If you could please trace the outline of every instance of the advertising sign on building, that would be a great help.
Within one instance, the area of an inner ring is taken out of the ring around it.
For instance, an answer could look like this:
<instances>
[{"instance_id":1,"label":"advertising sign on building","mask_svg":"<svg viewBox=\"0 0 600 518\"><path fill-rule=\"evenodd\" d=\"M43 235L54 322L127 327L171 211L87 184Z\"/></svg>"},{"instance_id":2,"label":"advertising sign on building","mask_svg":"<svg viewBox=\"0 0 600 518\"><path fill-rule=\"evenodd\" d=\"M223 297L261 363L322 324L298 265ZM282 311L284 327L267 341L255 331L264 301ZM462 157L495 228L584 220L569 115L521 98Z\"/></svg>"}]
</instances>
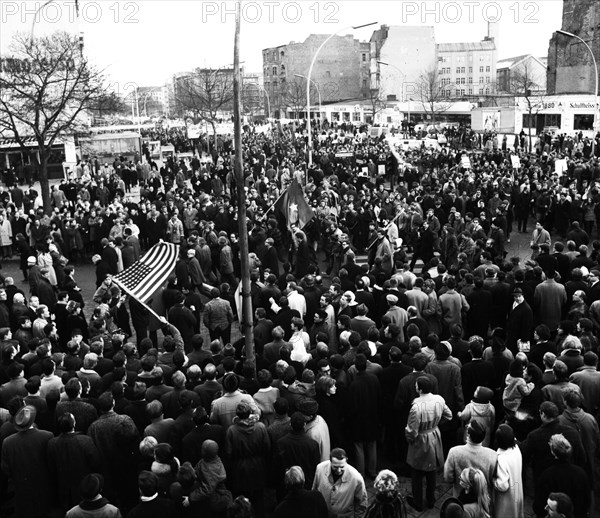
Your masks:
<instances>
[{"instance_id":1,"label":"advertising sign on building","mask_svg":"<svg viewBox=\"0 0 600 518\"><path fill-rule=\"evenodd\" d=\"M500 127L500 119L501 115L500 111L488 111L483 113L484 131L494 132L499 131Z\"/></svg>"}]
</instances>

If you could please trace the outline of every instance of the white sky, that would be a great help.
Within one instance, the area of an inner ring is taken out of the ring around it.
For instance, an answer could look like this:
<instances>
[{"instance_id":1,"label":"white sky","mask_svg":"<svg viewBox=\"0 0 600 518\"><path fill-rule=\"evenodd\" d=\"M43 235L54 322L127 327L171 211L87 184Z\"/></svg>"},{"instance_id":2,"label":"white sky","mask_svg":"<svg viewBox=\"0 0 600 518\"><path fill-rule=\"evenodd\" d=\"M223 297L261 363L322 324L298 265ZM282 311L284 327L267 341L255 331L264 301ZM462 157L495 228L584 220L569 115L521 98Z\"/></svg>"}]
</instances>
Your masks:
<instances>
[{"instance_id":1,"label":"white sky","mask_svg":"<svg viewBox=\"0 0 600 518\"><path fill-rule=\"evenodd\" d=\"M247 71L262 72L262 49L305 39L311 33L332 33L350 26L378 22L377 26L342 32L353 33L358 39L368 41L374 29L385 23L389 25L434 25L437 43L481 40L487 33L486 19L500 17L499 59L527 53L545 57L552 33L560 28L562 16L562 0L434 1L371 1L367 0L319 1L259 1L243 0L244 7L241 34L241 58ZM56 0L43 10L35 27L36 35L61 29L85 33L85 52L99 66L106 69L115 88L128 91L130 82L143 86L162 85L173 73L189 70L197 66L220 67L233 63L234 2L187 0L114 0L80 1L80 20L76 22L74 0ZM4 54L15 31L31 31L36 6L44 5L45 1L0 0L0 51Z\"/></svg>"}]
</instances>

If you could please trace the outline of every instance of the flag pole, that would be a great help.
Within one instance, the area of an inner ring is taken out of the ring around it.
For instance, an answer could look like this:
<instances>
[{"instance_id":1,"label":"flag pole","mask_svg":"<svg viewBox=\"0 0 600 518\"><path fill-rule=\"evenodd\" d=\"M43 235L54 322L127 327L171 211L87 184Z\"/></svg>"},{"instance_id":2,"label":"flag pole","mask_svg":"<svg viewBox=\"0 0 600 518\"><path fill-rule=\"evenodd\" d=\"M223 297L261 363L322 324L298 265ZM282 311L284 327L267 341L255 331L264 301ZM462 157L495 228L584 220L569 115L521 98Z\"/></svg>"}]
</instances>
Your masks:
<instances>
[{"instance_id":1,"label":"flag pole","mask_svg":"<svg viewBox=\"0 0 600 518\"><path fill-rule=\"evenodd\" d=\"M236 1L236 19L234 43L234 66L233 89L235 159L234 164L238 202L238 212L239 238L241 261L242 303L242 314L241 331L244 338L246 359L253 362L255 358L253 327L253 316L251 295L249 253L246 207L246 197L244 183L241 113L241 91L240 52L241 6L241 0Z\"/></svg>"},{"instance_id":2,"label":"flag pole","mask_svg":"<svg viewBox=\"0 0 600 518\"><path fill-rule=\"evenodd\" d=\"M275 201L267 210L263 215L264 216L270 212L272 210L273 210L276 205L282 197L287 191L287 187L279 196Z\"/></svg>"}]
</instances>

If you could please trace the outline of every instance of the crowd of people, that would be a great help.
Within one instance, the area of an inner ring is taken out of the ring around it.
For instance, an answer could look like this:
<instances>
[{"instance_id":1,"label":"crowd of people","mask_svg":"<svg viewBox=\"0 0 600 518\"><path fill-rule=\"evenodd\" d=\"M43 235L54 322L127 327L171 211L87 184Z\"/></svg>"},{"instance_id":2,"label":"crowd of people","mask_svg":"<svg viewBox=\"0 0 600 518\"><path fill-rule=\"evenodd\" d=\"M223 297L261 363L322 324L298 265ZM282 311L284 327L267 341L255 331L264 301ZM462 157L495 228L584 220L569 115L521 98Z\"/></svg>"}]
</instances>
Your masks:
<instances>
[{"instance_id":1,"label":"crowd of people","mask_svg":"<svg viewBox=\"0 0 600 518\"><path fill-rule=\"evenodd\" d=\"M594 514L593 494L598 485L600 386L598 334L600 330L600 240L600 165L579 146L511 150L497 143L475 151L451 145L437 150L395 148L386 137L370 138L364 130L332 125L319 131L310 168L302 125L280 125L271 133L244 132L244 182L236 182L227 138L211 161L170 159L160 166L150 160L82 160L72 176L51 189L52 214L45 214L36 191L1 187L0 243L5 259L18 253L24 284L4 276L0 290L0 389L1 499L6 516L193 517L403 517L408 505L417 511L434 508L438 476L453 487L440 513L447 517L586 517ZM170 280L148 302L154 313L122 291L113 279L162 239L180 245L180 255ZM255 353L246 357L237 289L241 274L237 189L245 189ZM308 224L293 227L275 202L294 181L303 184ZM90 260L95 264L96 290L90 294L79 288L75 268ZM531 249L526 258L507 255L512 234L528 233ZM402 477L410 477L410 496L401 491Z\"/></svg>"}]
</instances>

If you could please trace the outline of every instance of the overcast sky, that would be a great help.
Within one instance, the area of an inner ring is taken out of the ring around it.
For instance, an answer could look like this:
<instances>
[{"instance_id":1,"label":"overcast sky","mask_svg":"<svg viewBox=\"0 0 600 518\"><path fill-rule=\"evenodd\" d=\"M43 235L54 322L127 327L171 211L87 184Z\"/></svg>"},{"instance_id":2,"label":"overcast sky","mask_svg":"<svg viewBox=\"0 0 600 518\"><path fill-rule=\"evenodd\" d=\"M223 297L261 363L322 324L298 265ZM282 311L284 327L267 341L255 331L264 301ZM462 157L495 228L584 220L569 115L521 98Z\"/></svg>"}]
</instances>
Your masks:
<instances>
[{"instance_id":1,"label":"overcast sky","mask_svg":"<svg viewBox=\"0 0 600 518\"><path fill-rule=\"evenodd\" d=\"M179 0L147 0L137 1L119 0L79 1L80 11L79 22L75 14L75 0L56 0L42 11L35 26L35 34L61 29L84 33L86 54L99 66L105 68L115 86L127 91L129 81L141 86L162 85L174 73L200 66L219 67L233 63L234 2ZM241 33L241 60L248 71L262 72L262 49L305 39L311 33L330 34L347 27L373 22L395 25L434 25L437 42L479 41L488 33L486 20L500 18L499 59L526 53L545 57L552 33L561 27L562 0L526 1L514 0L484 1L372 1L368 0L318 1L256 1L245 0ZM4 54L15 31L31 32L35 9L46 2L2 0L0 4L0 48ZM369 40L375 26L342 33L353 33L359 40Z\"/></svg>"}]
</instances>

